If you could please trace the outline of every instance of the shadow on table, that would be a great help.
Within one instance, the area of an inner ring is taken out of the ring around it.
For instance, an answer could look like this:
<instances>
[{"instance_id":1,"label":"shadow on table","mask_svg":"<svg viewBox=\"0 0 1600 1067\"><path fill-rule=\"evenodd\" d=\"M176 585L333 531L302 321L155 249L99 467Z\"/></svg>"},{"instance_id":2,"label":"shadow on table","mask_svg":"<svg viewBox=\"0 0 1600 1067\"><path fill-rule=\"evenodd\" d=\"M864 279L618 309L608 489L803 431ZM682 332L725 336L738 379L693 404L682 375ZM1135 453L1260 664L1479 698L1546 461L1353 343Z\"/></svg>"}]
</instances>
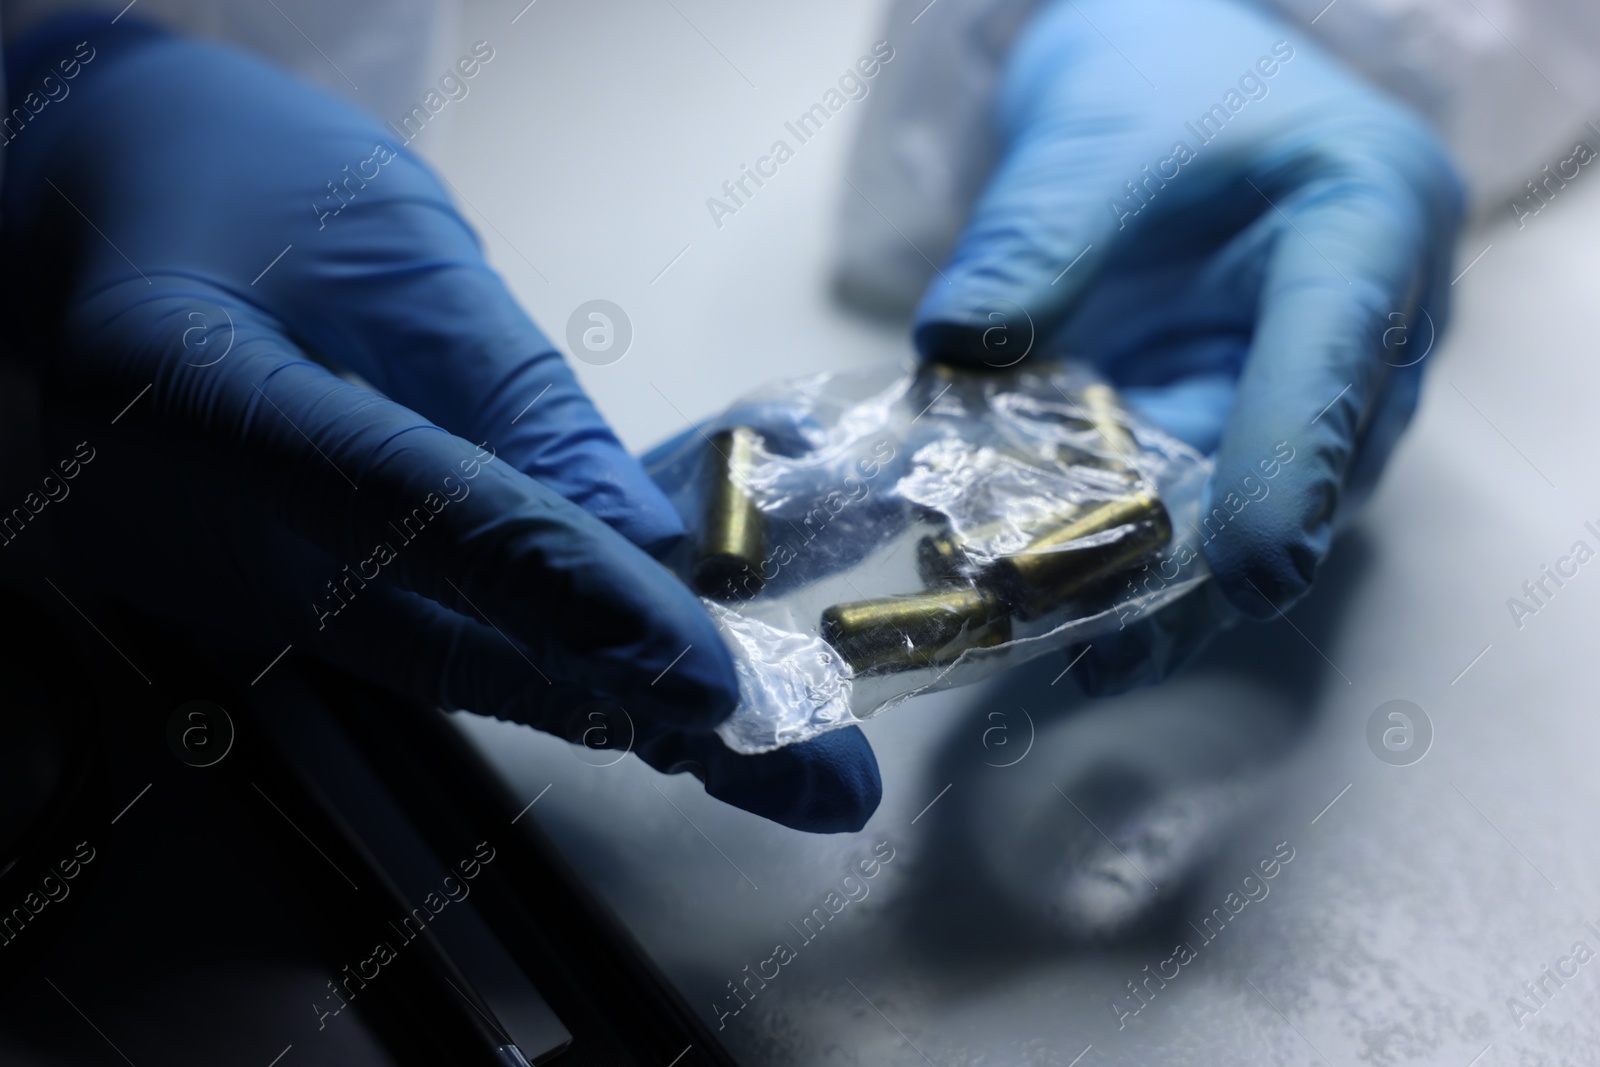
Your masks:
<instances>
[{"instance_id":1,"label":"shadow on table","mask_svg":"<svg viewBox=\"0 0 1600 1067\"><path fill-rule=\"evenodd\" d=\"M919 868L899 920L901 950L956 984L981 984L994 975L1070 954L1150 944L1169 947L1198 902L1192 898L1220 857L1231 852L1243 815L1262 806L1262 784L1311 728L1316 695L1335 669L1318 650L1333 645L1352 593L1369 567L1371 544L1356 533L1341 542L1324 567L1315 591L1283 620L1243 624L1218 638L1187 671L1164 685L1101 701L1088 700L1059 677L1065 662L1053 656L1011 672L947 737L930 769L929 781L954 783L947 796L917 821Z\"/></svg>"}]
</instances>

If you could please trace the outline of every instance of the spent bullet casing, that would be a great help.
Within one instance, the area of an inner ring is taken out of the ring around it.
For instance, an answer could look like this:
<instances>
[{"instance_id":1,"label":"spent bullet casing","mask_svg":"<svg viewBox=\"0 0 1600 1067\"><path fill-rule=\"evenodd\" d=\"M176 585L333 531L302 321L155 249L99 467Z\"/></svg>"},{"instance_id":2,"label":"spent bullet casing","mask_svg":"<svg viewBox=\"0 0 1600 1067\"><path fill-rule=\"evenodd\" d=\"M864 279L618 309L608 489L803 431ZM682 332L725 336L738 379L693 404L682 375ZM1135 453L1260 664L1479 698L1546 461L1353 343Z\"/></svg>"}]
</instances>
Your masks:
<instances>
[{"instance_id":1,"label":"spent bullet casing","mask_svg":"<svg viewBox=\"0 0 1600 1067\"><path fill-rule=\"evenodd\" d=\"M1080 389L1079 394L1087 419L1099 435L1107 453L1101 460L1107 469L1122 472L1131 472L1136 470L1133 460L1139 453L1139 447L1125 423L1125 413L1115 391L1107 385L1095 383Z\"/></svg>"},{"instance_id":2,"label":"spent bullet casing","mask_svg":"<svg viewBox=\"0 0 1600 1067\"><path fill-rule=\"evenodd\" d=\"M951 663L969 649L991 647L1011 640L1010 619L999 600L990 592L970 586L906 596L890 597L836 605L822 612L820 635L848 662L855 673L905 670Z\"/></svg>"},{"instance_id":3,"label":"spent bullet casing","mask_svg":"<svg viewBox=\"0 0 1600 1067\"><path fill-rule=\"evenodd\" d=\"M962 579L968 566L967 554L960 541L953 532L947 531L925 536L920 539L917 546L918 571L923 581L931 587L947 584Z\"/></svg>"},{"instance_id":4,"label":"spent bullet casing","mask_svg":"<svg viewBox=\"0 0 1600 1067\"><path fill-rule=\"evenodd\" d=\"M980 524L959 535L946 520L946 529L922 537L917 544L918 573L930 587L973 578L988 560L1005 553L989 546L1020 536L1026 545L1042 534L1068 523L1082 511L1081 505L1061 501L1049 514L1025 522L997 521ZM1018 545L1012 550L1019 550L1024 546Z\"/></svg>"},{"instance_id":5,"label":"spent bullet casing","mask_svg":"<svg viewBox=\"0 0 1600 1067\"><path fill-rule=\"evenodd\" d=\"M710 598L731 599L737 587L758 593L764 583L761 568L765 542L765 518L751 493L749 479L763 441L759 434L749 428L737 427L711 435L707 460L709 468L704 521L693 567L693 582L697 591Z\"/></svg>"},{"instance_id":6,"label":"spent bullet casing","mask_svg":"<svg viewBox=\"0 0 1600 1067\"><path fill-rule=\"evenodd\" d=\"M1093 586L1168 544L1172 536L1171 520L1162 502L1153 494L1144 492L1098 505L1030 543L1022 552L999 557L985 567L978 579L1016 609L1021 618L1031 618L1046 613L1089 590Z\"/></svg>"}]
</instances>

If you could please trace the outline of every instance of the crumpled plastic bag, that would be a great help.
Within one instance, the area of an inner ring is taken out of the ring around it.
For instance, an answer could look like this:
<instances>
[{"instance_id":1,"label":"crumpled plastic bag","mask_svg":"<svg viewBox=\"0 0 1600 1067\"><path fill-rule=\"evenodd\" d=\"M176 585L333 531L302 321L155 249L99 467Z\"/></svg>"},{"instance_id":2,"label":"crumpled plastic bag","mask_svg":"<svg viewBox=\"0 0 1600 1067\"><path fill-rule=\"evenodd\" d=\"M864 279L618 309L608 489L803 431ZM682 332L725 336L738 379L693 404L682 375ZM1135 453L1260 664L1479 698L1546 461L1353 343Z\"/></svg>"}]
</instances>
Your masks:
<instances>
[{"instance_id":1,"label":"crumpled plastic bag","mask_svg":"<svg viewBox=\"0 0 1600 1067\"><path fill-rule=\"evenodd\" d=\"M649 471L680 512L691 535L665 562L700 594L734 654L742 701L718 734L736 752L766 752L868 718L919 693L971 683L1047 652L1082 644L1184 596L1207 578L1195 521L1210 463L1193 449L1126 412L1115 393L1084 366L1063 362L1003 371L963 371L939 366L823 375L766 387L650 459Z\"/></svg>"}]
</instances>

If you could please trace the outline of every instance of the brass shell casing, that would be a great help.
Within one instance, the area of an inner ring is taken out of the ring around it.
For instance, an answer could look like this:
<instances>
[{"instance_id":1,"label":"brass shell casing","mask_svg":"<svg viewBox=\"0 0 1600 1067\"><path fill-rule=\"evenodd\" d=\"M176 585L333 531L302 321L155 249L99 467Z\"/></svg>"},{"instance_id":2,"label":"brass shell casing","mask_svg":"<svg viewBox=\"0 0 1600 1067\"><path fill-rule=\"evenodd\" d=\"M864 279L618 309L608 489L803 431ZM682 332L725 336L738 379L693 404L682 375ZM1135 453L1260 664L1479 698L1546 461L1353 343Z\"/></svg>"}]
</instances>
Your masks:
<instances>
[{"instance_id":1,"label":"brass shell casing","mask_svg":"<svg viewBox=\"0 0 1600 1067\"><path fill-rule=\"evenodd\" d=\"M1083 593L1106 578L1165 546L1173 538L1170 517L1158 496L1143 492L1099 505L1030 543L1021 553L999 557L985 568L978 581L992 588L1025 619L1044 614ZM1119 536L1077 547L1073 544L1120 529Z\"/></svg>"},{"instance_id":2,"label":"brass shell casing","mask_svg":"<svg viewBox=\"0 0 1600 1067\"><path fill-rule=\"evenodd\" d=\"M952 531L926 535L920 539L917 546L918 571L924 582L932 588L961 580L968 565L968 556L960 541Z\"/></svg>"},{"instance_id":3,"label":"brass shell casing","mask_svg":"<svg viewBox=\"0 0 1600 1067\"><path fill-rule=\"evenodd\" d=\"M1096 383L1078 390L1083 412L1101 440L1101 445L1107 453L1096 457L1096 466L1122 476L1131 486L1139 482L1139 467L1133 461L1142 451L1125 421L1128 416L1116 389Z\"/></svg>"},{"instance_id":4,"label":"brass shell casing","mask_svg":"<svg viewBox=\"0 0 1600 1067\"><path fill-rule=\"evenodd\" d=\"M904 670L948 664L970 649L990 647L1011 640L1010 619L999 600L992 593L967 585L908 596L890 597L836 605L823 611L819 634L840 654L858 675L871 672Z\"/></svg>"},{"instance_id":5,"label":"brass shell casing","mask_svg":"<svg viewBox=\"0 0 1600 1067\"><path fill-rule=\"evenodd\" d=\"M1139 446L1124 423L1125 413L1116 392L1109 386L1096 383L1084 387L1079 392L1083 408L1091 424L1098 433L1110 455L1103 460L1104 465L1111 470L1127 472L1136 470L1133 460L1140 452Z\"/></svg>"},{"instance_id":6,"label":"brass shell casing","mask_svg":"<svg viewBox=\"0 0 1600 1067\"><path fill-rule=\"evenodd\" d=\"M709 469L706 490L705 515L693 565L693 585L702 596L730 600L735 594L735 583L749 591L757 593L765 582L760 572L766 540L765 517L749 490L749 479L764 441L757 432L743 426L712 434L707 461Z\"/></svg>"},{"instance_id":7,"label":"brass shell casing","mask_svg":"<svg viewBox=\"0 0 1600 1067\"><path fill-rule=\"evenodd\" d=\"M974 527L963 536L949 528L923 537L918 541L917 554L919 574L928 586L938 586L974 578L991 554L972 547L992 544L997 539L1018 528L1017 524L995 521ZM1084 509L1076 504L1060 503L1053 513L1020 526L1021 532L1030 540L1072 521Z\"/></svg>"}]
</instances>

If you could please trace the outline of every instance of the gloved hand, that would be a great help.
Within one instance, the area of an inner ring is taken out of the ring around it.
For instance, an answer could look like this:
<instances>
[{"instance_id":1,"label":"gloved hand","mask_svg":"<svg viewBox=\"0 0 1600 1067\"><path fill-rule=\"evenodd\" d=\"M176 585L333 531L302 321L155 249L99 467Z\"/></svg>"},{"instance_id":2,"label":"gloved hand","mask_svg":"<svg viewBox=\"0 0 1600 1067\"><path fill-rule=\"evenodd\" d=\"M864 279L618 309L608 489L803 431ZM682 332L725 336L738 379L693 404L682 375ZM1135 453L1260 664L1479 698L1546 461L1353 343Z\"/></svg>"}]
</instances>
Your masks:
<instances>
[{"instance_id":1,"label":"gloved hand","mask_svg":"<svg viewBox=\"0 0 1600 1067\"><path fill-rule=\"evenodd\" d=\"M1369 493L1417 402L1424 352L1444 320L1452 249L1464 192L1441 146L1421 121L1324 55L1307 32L1236 0L1049 0L1027 25L1008 60L997 108L1004 153L950 261L932 282L916 314L915 341L924 357L1000 365L1061 352L1092 361L1149 419L1216 458L1199 532L1216 587L1098 641L1073 673L1094 692L1161 679L1239 614L1269 619L1308 591L1335 529Z\"/></svg>"},{"instance_id":2,"label":"gloved hand","mask_svg":"<svg viewBox=\"0 0 1600 1067\"><path fill-rule=\"evenodd\" d=\"M876 762L858 730L764 757L736 757L710 731L737 702L731 658L698 601L646 552L682 535L674 511L602 421L553 346L515 304L434 175L373 120L253 59L132 24L132 18L54 23L7 54L8 98L21 101L66 56L80 59L69 91L29 119L8 147L3 195L6 287L41 359L49 431L60 449L85 440L95 456L54 511L66 561L105 590L249 664L264 667L287 645L418 699L512 719L570 738L627 745L661 771L693 770L714 797L809 831L859 828L881 795Z\"/></svg>"}]
</instances>

